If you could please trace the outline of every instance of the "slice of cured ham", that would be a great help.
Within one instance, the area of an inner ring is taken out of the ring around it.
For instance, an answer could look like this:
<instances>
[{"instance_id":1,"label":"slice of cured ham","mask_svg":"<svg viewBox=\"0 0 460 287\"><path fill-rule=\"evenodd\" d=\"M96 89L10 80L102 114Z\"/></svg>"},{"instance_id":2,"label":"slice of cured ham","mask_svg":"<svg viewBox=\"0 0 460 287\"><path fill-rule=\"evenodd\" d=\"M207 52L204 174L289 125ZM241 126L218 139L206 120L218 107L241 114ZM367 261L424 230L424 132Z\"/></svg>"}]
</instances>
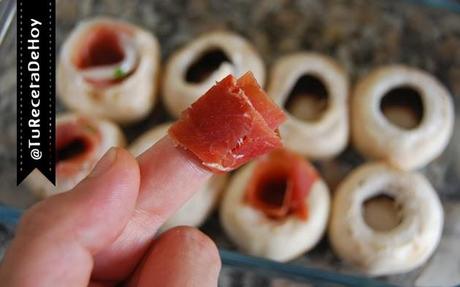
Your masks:
<instances>
[{"instance_id":1,"label":"slice of cured ham","mask_svg":"<svg viewBox=\"0 0 460 287\"><path fill-rule=\"evenodd\" d=\"M305 199L308 195L312 186L318 177L314 168L303 158L299 155L283 149L279 149L271 153L269 156L258 163L254 170L248 185L245 198L248 204L261 211L270 218L277 219L282 219L292 215L304 220L308 220L308 210Z\"/></svg>"},{"instance_id":2,"label":"slice of cured ham","mask_svg":"<svg viewBox=\"0 0 460 287\"><path fill-rule=\"evenodd\" d=\"M282 146L277 128L285 119L283 112L272 101L260 87L251 73L247 73L237 80L231 74L210 89L190 107L183 112L180 119L169 129L169 135L179 146L191 152L207 167L216 172L229 171L238 167L252 159Z\"/></svg>"}]
</instances>

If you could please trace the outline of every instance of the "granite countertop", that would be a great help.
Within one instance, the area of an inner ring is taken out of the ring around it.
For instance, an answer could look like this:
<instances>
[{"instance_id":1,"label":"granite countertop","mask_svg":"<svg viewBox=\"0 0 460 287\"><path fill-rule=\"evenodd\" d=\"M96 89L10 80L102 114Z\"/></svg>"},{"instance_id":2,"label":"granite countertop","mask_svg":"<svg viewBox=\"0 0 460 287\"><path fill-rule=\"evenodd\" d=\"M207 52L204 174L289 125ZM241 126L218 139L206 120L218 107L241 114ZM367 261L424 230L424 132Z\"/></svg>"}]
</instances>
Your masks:
<instances>
[{"instance_id":1,"label":"granite countertop","mask_svg":"<svg viewBox=\"0 0 460 287\"><path fill-rule=\"evenodd\" d=\"M324 1L303 0L291 1L286 0L264 1L236 0L154 1L131 0L57 0L57 43L58 49L68 33L80 19L98 15L112 15L140 25L155 34L161 43L163 61L176 49L201 33L217 29L229 29L237 32L248 38L261 54L268 68L279 55L301 50L311 50L328 54L337 60L349 71L353 82L374 67L390 63L403 63L421 68L437 76L448 88L453 96L457 111L460 111L460 13L451 12L401 1L330 0ZM460 118L457 117L454 135L446 151L423 171L438 191L445 207L446 221L443 238L437 252L425 266L407 274L382 278L391 282L407 285L449 285L460 282L460 195ZM16 187L16 30L13 24L0 49L0 141L0 202L19 207L29 207L35 200L24 186ZM326 242L322 242L318 247L296 262L326 269L349 272L331 253ZM349 149L337 159L316 163L326 177L331 170L339 170L342 176L363 159ZM144 121L125 130L130 140L151 126L165 120L165 114L160 106ZM223 246L233 248L222 234L214 215L203 228ZM221 281L226 286L227 279L235 277L225 267ZM262 285L254 281L243 276L241 280L245 286ZM58 111L64 110L58 102Z\"/></svg>"}]
</instances>

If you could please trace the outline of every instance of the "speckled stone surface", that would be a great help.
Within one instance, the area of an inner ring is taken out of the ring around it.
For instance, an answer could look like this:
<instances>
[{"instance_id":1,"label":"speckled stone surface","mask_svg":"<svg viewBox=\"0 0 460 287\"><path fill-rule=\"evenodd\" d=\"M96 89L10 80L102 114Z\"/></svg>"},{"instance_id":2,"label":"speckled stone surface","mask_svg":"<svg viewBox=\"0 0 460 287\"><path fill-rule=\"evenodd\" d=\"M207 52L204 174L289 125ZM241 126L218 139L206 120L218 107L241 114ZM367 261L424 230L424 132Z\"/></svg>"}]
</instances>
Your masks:
<instances>
[{"instance_id":1,"label":"speckled stone surface","mask_svg":"<svg viewBox=\"0 0 460 287\"><path fill-rule=\"evenodd\" d=\"M217 29L229 29L244 35L253 43L269 67L276 58L287 53L302 50L313 50L327 54L338 60L349 72L354 81L375 66L390 63L403 63L425 69L438 77L452 93L457 111L460 111L460 14L443 10L396 1L333 0L325 1L302 0L294 1L281 0L267 1L232 0L221 1L213 0L178 1L106 0L57 0L57 42L59 48L66 36L79 20L97 15L115 16L142 26L156 35L161 42L163 61L177 48L201 33ZM408 286L446 286L460 283L460 119L457 118L454 136L445 153L423 170L438 191L444 204L446 220L442 241L434 256L422 267L410 273L382 278L387 281ZM0 50L0 165L0 202L20 207L27 207L35 201L25 187L16 188L16 45L16 29L12 26ZM301 284L292 285L281 279L269 279L224 267L221 278L220 286L310 286ZM323 240L311 253L295 261L300 264L348 273L354 273L349 267L342 265L329 249L327 241ZM362 160L355 152L349 150L335 160L317 163L324 176L330 178L331 185L335 185L337 180ZM137 125L125 130L130 140L153 125L165 119L164 113L160 106L145 120ZM234 248L221 232L216 215L213 215L203 228L208 233L223 247ZM64 109L58 105L59 112Z\"/></svg>"}]
</instances>

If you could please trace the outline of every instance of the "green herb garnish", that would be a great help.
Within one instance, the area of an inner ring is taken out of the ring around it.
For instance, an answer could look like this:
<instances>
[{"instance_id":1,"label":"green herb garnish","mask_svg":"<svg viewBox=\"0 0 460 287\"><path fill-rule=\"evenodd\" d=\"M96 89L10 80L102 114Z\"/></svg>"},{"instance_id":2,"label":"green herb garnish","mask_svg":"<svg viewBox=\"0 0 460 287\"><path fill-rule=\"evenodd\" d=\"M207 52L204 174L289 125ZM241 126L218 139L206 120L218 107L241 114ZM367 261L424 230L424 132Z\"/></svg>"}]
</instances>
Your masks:
<instances>
[{"instance_id":1,"label":"green herb garnish","mask_svg":"<svg viewBox=\"0 0 460 287\"><path fill-rule=\"evenodd\" d=\"M125 76L125 72L119 67L117 68L116 68L114 72L114 76L116 79L120 79L124 77Z\"/></svg>"}]
</instances>

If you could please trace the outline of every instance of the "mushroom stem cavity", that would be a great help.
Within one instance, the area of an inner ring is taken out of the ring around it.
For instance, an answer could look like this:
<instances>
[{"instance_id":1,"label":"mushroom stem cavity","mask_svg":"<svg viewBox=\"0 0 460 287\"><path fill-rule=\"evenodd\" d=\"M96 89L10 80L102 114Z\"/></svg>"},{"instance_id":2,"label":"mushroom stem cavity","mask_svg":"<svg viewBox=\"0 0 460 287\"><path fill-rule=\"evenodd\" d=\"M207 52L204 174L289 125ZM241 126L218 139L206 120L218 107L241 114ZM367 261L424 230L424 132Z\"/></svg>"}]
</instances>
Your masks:
<instances>
[{"instance_id":1,"label":"mushroom stem cavity","mask_svg":"<svg viewBox=\"0 0 460 287\"><path fill-rule=\"evenodd\" d=\"M294 116L305 121L316 121L320 119L326 110L328 105L328 92L327 88L321 79L316 76L307 74L299 78L291 91L285 104L285 109L290 112Z\"/></svg>"},{"instance_id":2,"label":"mushroom stem cavity","mask_svg":"<svg viewBox=\"0 0 460 287\"><path fill-rule=\"evenodd\" d=\"M424 109L422 100L420 94L415 88L408 86L400 86L402 87L397 87L390 90L384 95L380 103L380 109L390 123L403 129L408 130L416 128L422 121Z\"/></svg>"},{"instance_id":3,"label":"mushroom stem cavity","mask_svg":"<svg viewBox=\"0 0 460 287\"><path fill-rule=\"evenodd\" d=\"M231 61L224 51L218 48L212 48L207 50L191 64L186 73L185 80L191 83L199 83L203 82L224 63L231 63Z\"/></svg>"},{"instance_id":4,"label":"mushroom stem cavity","mask_svg":"<svg viewBox=\"0 0 460 287\"><path fill-rule=\"evenodd\" d=\"M378 232L386 232L391 230L397 227L401 223L402 217L401 212L401 208L397 202L393 197L383 194L381 194L370 198L365 201L363 205L363 216L366 223L369 227Z\"/></svg>"}]
</instances>

